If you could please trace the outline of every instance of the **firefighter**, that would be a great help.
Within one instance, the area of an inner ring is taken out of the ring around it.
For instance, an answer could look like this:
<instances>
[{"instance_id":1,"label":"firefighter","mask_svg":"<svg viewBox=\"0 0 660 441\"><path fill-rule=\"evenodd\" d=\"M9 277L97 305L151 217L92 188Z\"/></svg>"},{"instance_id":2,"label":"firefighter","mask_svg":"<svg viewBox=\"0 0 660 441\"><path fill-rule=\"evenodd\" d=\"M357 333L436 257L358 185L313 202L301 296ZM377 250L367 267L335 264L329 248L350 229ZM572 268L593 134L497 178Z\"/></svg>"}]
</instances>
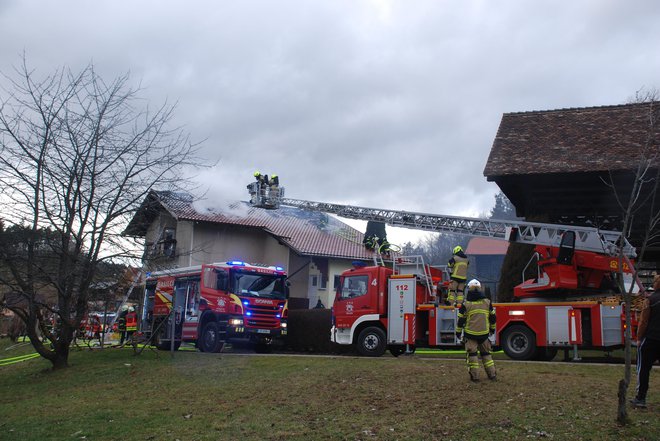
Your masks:
<instances>
[{"instance_id":1,"label":"firefighter","mask_svg":"<svg viewBox=\"0 0 660 441\"><path fill-rule=\"evenodd\" d=\"M270 192L270 197L276 199L279 195L279 179L278 175L274 174L271 174L271 178L269 182Z\"/></svg>"},{"instance_id":2,"label":"firefighter","mask_svg":"<svg viewBox=\"0 0 660 441\"><path fill-rule=\"evenodd\" d=\"M459 341L463 339L465 347L468 369L470 380L475 382L479 381L479 363L478 354L480 354L484 368L489 379L496 381L496 372L493 359L490 353L491 347L489 336L493 334L495 330L496 319L495 312L489 299L482 293L480 281L473 279L468 284L467 300L459 307L456 336Z\"/></svg>"},{"instance_id":3,"label":"firefighter","mask_svg":"<svg viewBox=\"0 0 660 441\"><path fill-rule=\"evenodd\" d=\"M126 335L125 340L126 342L131 341L133 335L137 330L137 315L133 306L130 306L126 315Z\"/></svg>"},{"instance_id":4,"label":"firefighter","mask_svg":"<svg viewBox=\"0 0 660 441\"><path fill-rule=\"evenodd\" d=\"M122 305L121 310L118 316L117 321L117 329L120 334L120 345L123 345L126 335L126 328L128 309L128 305Z\"/></svg>"},{"instance_id":5,"label":"firefighter","mask_svg":"<svg viewBox=\"0 0 660 441\"><path fill-rule=\"evenodd\" d=\"M453 250L453 256L448 262L448 267L451 271L449 290L447 299L445 303L447 305L459 305L463 303L465 284L467 277L467 271L469 263L468 258L465 254L461 246L455 246Z\"/></svg>"},{"instance_id":6,"label":"firefighter","mask_svg":"<svg viewBox=\"0 0 660 441\"><path fill-rule=\"evenodd\" d=\"M255 171L253 175L255 178L255 182L253 182L247 185L247 188L250 194L251 198L250 200L252 204L256 204L258 202L257 200L257 196L259 189L260 179L261 175L259 171Z\"/></svg>"},{"instance_id":7,"label":"firefighter","mask_svg":"<svg viewBox=\"0 0 660 441\"><path fill-rule=\"evenodd\" d=\"M660 275L655 275L653 283L653 293L644 300L637 331L637 386L635 398L631 400L631 404L635 407L646 408L646 397L649 386L649 380L650 372L655 361L660 359Z\"/></svg>"}]
</instances>

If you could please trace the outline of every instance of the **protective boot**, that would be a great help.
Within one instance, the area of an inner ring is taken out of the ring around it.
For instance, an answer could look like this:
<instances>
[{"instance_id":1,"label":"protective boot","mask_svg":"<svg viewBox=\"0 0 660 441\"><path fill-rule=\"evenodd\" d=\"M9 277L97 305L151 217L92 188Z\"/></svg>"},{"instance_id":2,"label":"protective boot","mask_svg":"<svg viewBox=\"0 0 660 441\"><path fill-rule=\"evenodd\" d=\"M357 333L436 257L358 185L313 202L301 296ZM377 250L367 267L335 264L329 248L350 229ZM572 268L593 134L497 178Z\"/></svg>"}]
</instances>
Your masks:
<instances>
[{"instance_id":1,"label":"protective boot","mask_svg":"<svg viewBox=\"0 0 660 441\"><path fill-rule=\"evenodd\" d=\"M485 353L487 354L482 354L482 362L483 364L488 377L491 381L496 381L497 378L496 371L494 364L494 360L492 359L492 355L489 354L491 353Z\"/></svg>"}]
</instances>

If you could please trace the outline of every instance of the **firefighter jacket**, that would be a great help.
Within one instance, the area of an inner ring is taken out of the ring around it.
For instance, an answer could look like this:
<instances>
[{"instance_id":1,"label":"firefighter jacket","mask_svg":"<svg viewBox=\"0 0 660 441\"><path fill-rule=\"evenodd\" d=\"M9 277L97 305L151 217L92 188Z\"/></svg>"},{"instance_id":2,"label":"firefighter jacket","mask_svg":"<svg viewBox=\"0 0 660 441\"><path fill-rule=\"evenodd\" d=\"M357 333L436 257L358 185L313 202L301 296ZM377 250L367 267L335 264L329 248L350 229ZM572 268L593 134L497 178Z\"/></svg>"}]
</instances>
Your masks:
<instances>
[{"instance_id":1,"label":"firefighter jacket","mask_svg":"<svg viewBox=\"0 0 660 441\"><path fill-rule=\"evenodd\" d=\"M660 291L657 291L652 294L644 301L637 330L637 337L640 342L643 338L647 338L651 340L660 341Z\"/></svg>"},{"instance_id":2,"label":"firefighter jacket","mask_svg":"<svg viewBox=\"0 0 660 441\"><path fill-rule=\"evenodd\" d=\"M136 312L130 311L126 316L126 330L129 331L136 331L137 329L137 316Z\"/></svg>"},{"instance_id":3,"label":"firefighter jacket","mask_svg":"<svg viewBox=\"0 0 660 441\"><path fill-rule=\"evenodd\" d=\"M491 332L495 331L496 316L490 300L486 298L480 291L469 291L466 300L461 306L458 313L458 320L456 333L464 332L465 338L475 340L480 342L486 340Z\"/></svg>"},{"instance_id":4,"label":"firefighter jacket","mask_svg":"<svg viewBox=\"0 0 660 441\"><path fill-rule=\"evenodd\" d=\"M458 253L453 255L451 259L448 262L448 266L451 271L451 279L464 282L467 278L467 271L469 263L468 258L462 250Z\"/></svg>"},{"instance_id":5,"label":"firefighter jacket","mask_svg":"<svg viewBox=\"0 0 660 441\"><path fill-rule=\"evenodd\" d=\"M121 311L119 315L117 320L118 330L121 331L125 331L126 329L126 319L128 312L126 311Z\"/></svg>"}]
</instances>

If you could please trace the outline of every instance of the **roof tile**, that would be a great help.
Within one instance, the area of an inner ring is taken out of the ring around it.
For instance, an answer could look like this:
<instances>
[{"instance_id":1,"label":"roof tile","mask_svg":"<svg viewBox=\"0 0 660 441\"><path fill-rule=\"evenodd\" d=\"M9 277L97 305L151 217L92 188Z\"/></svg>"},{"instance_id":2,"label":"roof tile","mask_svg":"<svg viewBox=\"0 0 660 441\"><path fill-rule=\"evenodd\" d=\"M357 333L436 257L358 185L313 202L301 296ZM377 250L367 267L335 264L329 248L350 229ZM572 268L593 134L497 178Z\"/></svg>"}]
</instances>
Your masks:
<instances>
[{"instance_id":1,"label":"roof tile","mask_svg":"<svg viewBox=\"0 0 660 441\"><path fill-rule=\"evenodd\" d=\"M323 213L306 211L301 209L283 206L276 210L270 210L252 207L249 203L236 201L221 209L213 207L198 207L190 197L172 196L170 192L156 192L163 206L179 220L186 220L260 228L265 230L301 254L343 258L370 259L374 255L362 245L363 233Z\"/></svg>"},{"instance_id":2,"label":"roof tile","mask_svg":"<svg viewBox=\"0 0 660 441\"><path fill-rule=\"evenodd\" d=\"M660 121L660 102L651 102L609 106L514 113L504 114L495 139L483 174L488 177L519 174L556 173L619 170L628 170L640 154L650 135L651 145L657 149L660 144L660 124L656 124L654 132L650 130L649 120L650 112L655 112L656 121Z\"/></svg>"}]
</instances>

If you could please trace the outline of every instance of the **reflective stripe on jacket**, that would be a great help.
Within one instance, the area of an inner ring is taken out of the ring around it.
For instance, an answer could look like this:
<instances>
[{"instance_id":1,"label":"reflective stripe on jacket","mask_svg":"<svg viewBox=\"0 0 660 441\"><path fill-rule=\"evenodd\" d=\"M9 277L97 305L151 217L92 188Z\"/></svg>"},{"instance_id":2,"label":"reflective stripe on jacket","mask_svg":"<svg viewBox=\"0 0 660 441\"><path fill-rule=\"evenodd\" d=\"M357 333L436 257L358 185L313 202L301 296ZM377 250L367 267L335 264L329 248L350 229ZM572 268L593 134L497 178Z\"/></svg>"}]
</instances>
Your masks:
<instances>
[{"instance_id":1,"label":"reflective stripe on jacket","mask_svg":"<svg viewBox=\"0 0 660 441\"><path fill-rule=\"evenodd\" d=\"M126 316L126 330L129 331L136 331L137 329L137 314L134 312L129 312Z\"/></svg>"},{"instance_id":2,"label":"reflective stripe on jacket","mask_svg":"<svg viewBox=\"0 0 660 441\"><path fill-rule=\"evenodd\" d=\"M469 300L463 303L458 312L458 320L456 332L460 332L464 331L467 337L487 337L490 331L494 331L496 322L495 312L489 299L482 298L478 300Z\"/></svg>"}]
</instances>

